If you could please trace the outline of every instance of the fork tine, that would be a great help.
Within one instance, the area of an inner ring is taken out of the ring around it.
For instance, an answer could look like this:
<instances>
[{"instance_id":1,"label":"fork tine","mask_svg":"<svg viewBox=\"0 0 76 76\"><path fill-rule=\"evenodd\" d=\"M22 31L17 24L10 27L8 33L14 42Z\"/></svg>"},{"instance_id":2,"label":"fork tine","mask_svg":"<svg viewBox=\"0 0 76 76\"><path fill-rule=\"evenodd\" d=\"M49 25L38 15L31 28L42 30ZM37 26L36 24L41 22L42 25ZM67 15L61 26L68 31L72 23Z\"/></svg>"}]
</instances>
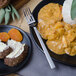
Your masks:
<instances>
[{"instance_id":1,"label":"fork tine","mask_svg":"<svg viewBox=\"0 0 76 76\"><path fill-rule=\"evenodd\" d=\"M35 22L35 20L31 12L31 11L29 7L28 9L31 15L32 20L34 20Z\"/></svg>"},{"instance_id":2,"label":"fork tine","mask_svg":"<svg viewBox=\"0 0 76 76\"><path fill-rule=\"evenodd\" d=\"M29 24L31 24L35 22L35 20L30 10L30 8L27 8L23 10L26 20L28 23Z\"/></svg>"},{"instance_id":3,"label":"fork tine","mask_svg":"<svg viewBox=\"0 0 76 76\"><path fill-rule=\"evenodd\" d=\"M31 14L29 10L29 8L27 8L27 14L30 22L31 20L32 22Z\"/></svg>"},{"instance_id":4,"label":"fork tine","mask_svg":"<svg viewBox=\"0 0 76 76\"><path fill-rule=\"evenodd\" d=\"M25 16L26 18L27 13L27 8L23 10Z\"/></svg>"},{"instance_id":5,"label":"fork tine","mask_svg":"<svg viewBox=\"0 0 76 76\"><path fill-rule=\"evenodd\" d=\"M23 10L25 17L28 23L29 23L28 14L27 10L29 10L27 8Z\"/></svg>"},{"instance_id":6,"label":"fork tine","mask_svg":"<svg viewBox=\"0 0 76 76\"><path fill-rule=\"evenodd\" d=\"M28 12L30 21L33 21L31 12L30 11L28 7Z\"/></svg>"}]
</instances>

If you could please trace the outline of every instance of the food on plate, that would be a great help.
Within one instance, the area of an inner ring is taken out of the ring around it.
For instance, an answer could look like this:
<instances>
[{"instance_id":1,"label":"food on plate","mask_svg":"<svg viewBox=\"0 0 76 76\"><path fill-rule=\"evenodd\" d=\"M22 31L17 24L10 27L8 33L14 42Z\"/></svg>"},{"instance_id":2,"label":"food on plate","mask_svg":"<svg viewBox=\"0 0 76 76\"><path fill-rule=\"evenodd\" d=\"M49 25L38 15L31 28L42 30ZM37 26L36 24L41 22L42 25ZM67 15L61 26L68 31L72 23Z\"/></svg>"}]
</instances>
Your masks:
<instances>
[{"instance_id":1,"label":"food on plate","mask_svg":"<svg viewBox=\"0 0 76 76\"><path fill-rule=\"evenodd\" d=\"M12 67L12 66L16 66L18 64L27 56L28 50L28 46L25 44L21 44L21 43L14 40L8 40L8 43L7 41L8 46L12 48L13 50L9 55L8 54L4 60L5 64Z\"/></svg>"},{"instance_id":2,"label":"food on plate","mask_svg":"<svg viewBox=\"0 0 76 76\"><path fill-rule=\"evenodd\" d=\"M12 67L15 66L24 60L25 56L26 57L28 53L28 46L26 44L22 44L21 42L23 38L21 33L19 32L21 31L16 30L18 29L13 28L12 29L7 32L9 33L5 32L0 32L0 59L4 59L4 63L7 65Z\"/></svg>"},{"instance_id":3,"label":"food on plate","mask_svg":"<svg viewBox=\"0 0 76 76\"><path fill-rule=\"evenodd\" d=\"M65 22L64 21L62 14L62 10L63 10L62 6L56 3L50 3L46 5L42 8L41 9L38 15L38 26L37 27L43 39L46 39L46 43L49 49L53 52L60 55L64 54L68 54L68 55L72 56L76 55L76 24L74 24L72 25Z\"/></svg>"},{"instance_id":4,"label":"food on plate","mask_svg":"<svg viewBox=\"0 0 76 76\"><path fill-rule=\"evenodd\" d=\"M12 30L9 30L8 34L7 32L0 32L0 40L4 42L7 42L10 38L14 40L19 41L19 42L22 41L23 38L21 33L19 32L20 31L14 28L10 29Z\"/></svg>"},{"instance_id":5,"label":"food on plate","mask_svg":"<svg viewBox=\"0 0 76 76\"><path fill-rule=\"evenodd\" d=\"M9 54L10 54L11 51L12 53L12 50L9 46L4 43L0 41L0 59L6 58L5 57Z\"/></svg>"},{"instance_id":6,"label":"food on plate","mask_svg":"<svg viewBox=\"0 0 76 76\"><path fill-rule=\"evenodd\" d=\"M12 28L8 33L11 39L21 42L19 41L22 41L23 37L22 38L22 34L19 32L20 31L14 28Z\"/></svg>"},{"instance_id":7,"label":"food on plate","mask_svg":"<svg viewBox=\"0 0 76 76\"><path fill-rule=\"evenodd\" d=\"M7 40L10 39L10 35L9 37L8 33L4 32L1 32L0 35L0 40L4 42L5 42L9 41Z\"/></svg>"},{"instance_id":8,"label":"food on plate","mask_svg":"<svg viewBox=\"0 0 76 76\"><path fill-rule=\"evenodd\" d=\"M10 0L0 0L0 8L4 8L5 7L9 4Z\"/></svg>"},{"instance_id":9,"label":"food on plate","mask_svg":"<svg viewBox=\"0 0 76 76\"><path fill-rule=\"evenodd\" d=\"M14 28L10 29L12 30L9 30L8 34L7 32L0 32L0 40L4 42L7 42L10 38L14 40L19 41L19 42L22 41L23 38L21 33L19 32L20 31Z\"/></svg>"},{"instance_id":10,"label":"food on plate","mask_svg":"<svg viewBox=\"0 0 76 76\"><path fill-rule=\"evenodd\" d=\"M62 42L58 40L52 41L48 40L46 43L49 49L52 49L50 50L57 54L64 54L65 53L64 48L63 49L61 42L62 44Z\"/></svg>"},{"instance_id":11,"label":"food on plate","mask_svg":"<svg viewBox=\"0 0 76 76\"><path fill-rule=\"evenodd\" d=\"M48 29L49 32L49 34L52 26L54 26L56 22L63 20L62 19L62 13L61 15L62 9L61 11L62 6L58 4L53 3L49 3L49 4L44 6L40 11L38 15L38 27L39 25L38 29L41 33L42 37L45 39L47 39L48 34L47 34L46 30ZM49 29L47 28L50 28L50 29ZM51 25L51 26L50 27L50 25Z\"/></svg>"}]
</instances>

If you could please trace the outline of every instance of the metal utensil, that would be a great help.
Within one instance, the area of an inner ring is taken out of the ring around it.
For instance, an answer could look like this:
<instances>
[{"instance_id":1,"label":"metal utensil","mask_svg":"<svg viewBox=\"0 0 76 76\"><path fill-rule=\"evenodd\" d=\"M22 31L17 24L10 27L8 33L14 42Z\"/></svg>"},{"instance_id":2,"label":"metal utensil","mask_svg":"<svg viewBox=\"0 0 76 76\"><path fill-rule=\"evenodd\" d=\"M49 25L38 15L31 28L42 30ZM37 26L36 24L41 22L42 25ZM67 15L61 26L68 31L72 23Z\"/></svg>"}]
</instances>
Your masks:
<instances>
[{"instance_id":1,"label":"metal utensil","mask_svg":"<svg viewBox=\"0 0 76 76\"><path fill-rule=\"evenodd\" d=\"M38 31L36 27L35 28L36 22L30 10L30 8L27 8L23 10L26 20L30 27L34 27L33 28L38 38L40 43L45 55L48 62L52 70L53 68L54 70L55 66L54 63L50 55L49 54L47 49Z\"/></svg>"}]
</instances>

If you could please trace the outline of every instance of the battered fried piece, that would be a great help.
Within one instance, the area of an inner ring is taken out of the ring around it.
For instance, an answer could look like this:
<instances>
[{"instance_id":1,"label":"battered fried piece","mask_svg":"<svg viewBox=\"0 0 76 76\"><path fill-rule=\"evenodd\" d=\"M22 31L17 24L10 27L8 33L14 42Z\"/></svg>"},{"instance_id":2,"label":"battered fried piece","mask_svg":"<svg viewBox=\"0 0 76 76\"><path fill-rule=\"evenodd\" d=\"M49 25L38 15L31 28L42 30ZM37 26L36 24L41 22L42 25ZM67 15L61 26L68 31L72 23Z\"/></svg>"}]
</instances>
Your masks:
<instances>
[{"instance_id":1,"label":"battered fried piece","mask_svg":"<svg viewBox=\"0 0 76 76\"><path fill-rule=\"evenodd\" d=\"M38 30L40 33L43 39L45 39L48 41L46 43L49 49L53 52L60 55L64 54L68 54L68 55L72 56L76 55L76 24L72 25L69 24L64 22L62 16L62 6L58 4L54 3L50 3L46 5L40 10L40 11L38 15L38 27L37 25Z\"/></svg>"},{"instance_id":2,"label":"battered fried piece","mask_svg":"<svg viewBox=\"0 0 76 76\"><path fill-rule=\"evenodd\" d=\"M44 39L48 39L48 34L50 37L50 35L52 31L51 31L54 26L56 23L57 22L62 20L62 12L61 14L62 10L59 8L63 7L58 4L52 3L50 3L46 5L39 11L38 18L38 29L41 34L41 35Z\"/></svg>"},{"instance_id":3,"label":"battered fried piece","mask_svg":"<svg viewBox=\"0 0 76 76\"><path fill-rule=\"evenodd\" d=\"M8 32L8 33L11 39L21 42L19 41L22 41L23 38L21 34L17 29L13 28Z\"/></svg>"},{"instance_id":4,"label":"battered fried piece","mask_svg":"<svg viewBox=\"0 0 76 76\"><path fill-rule=\"evenodd\" d=\"M23 53L19 56L15 58L5 58L4 60L5 64L12 67L15 66L24 60L27 55L28 51L28 47L29 46L25 45Z\"/></svg>"},{"instance_id":5,"label":"battered fried piece","mask_svg":"<svg viewBox=\"0 0 76 76\"><path fill-rule=\"evenodd\" d=\"M1 41L5 42L9 41L7 40L11 38L10 37L8 34L9 33L3 32L1 34L0 32L0 37Z\"/></svg>"},{"instance_id":6,"label":"battered fried piece","mask_svg":"<svg viewBox=\"0 0 76 76\"><path fill-rule=\"evenodd\" d=\"M49 49L55 53L58 54L65 54L65 52L61 41L56 40L54 41L49 41L49 39L46 43Z\"/></svg>"},{"instance_id":7,"label":"battered fried piece","mask_svg":"<svg viewBox=\"0 0 76 76\"><path fill-rule=\"evenodd\" d=\"M3 59L4 58L13 51L10 47L9 48L5 50L2 52L0 52L0 59Z\"/></svg>"},{"instance_id":8,"label":"battered fried piece","mask_svg":"<svg viewBox=\"0 0 76 76\"><path fill-rule=\"evenodd\" d=\"M62 10L60 8L62 7L58 4L52 3L50 3L46 5L39 11L38 18L39 23L41 23L45 25L54 24L58 21L61 21L62 17L62 12L61 14Z\"/></svg>"}]
</instances>

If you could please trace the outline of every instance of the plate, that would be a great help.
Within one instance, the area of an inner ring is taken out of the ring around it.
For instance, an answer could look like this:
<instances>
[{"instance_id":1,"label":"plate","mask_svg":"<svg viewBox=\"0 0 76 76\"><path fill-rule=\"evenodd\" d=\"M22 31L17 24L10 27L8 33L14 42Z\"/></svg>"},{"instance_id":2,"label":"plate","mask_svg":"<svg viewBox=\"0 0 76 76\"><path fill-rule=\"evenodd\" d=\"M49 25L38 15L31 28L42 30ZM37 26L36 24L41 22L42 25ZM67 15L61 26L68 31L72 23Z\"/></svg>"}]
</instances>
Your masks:
<instances>
[{"instance_id":1,"label":"plate","mask_svg":"<svg viewBox=\"0 0 76 76\"><path fill-rule=\"evenodd\" d=\"M58 62L60 62L67 65L74 66L76 67L76 56L70 56L65 54L63 55L58 55L54 53L50 50L47 48L49 52L51 57L52 57L52 59ZM43 1L39 3L36 7L33 12L33 15L37 22L39 21L37 21L38 15L38 13L40 9L44 6L49 3L58 3L62 5L63 5L64 0L43 0ZM34 42L41 52L44 52L42 50L39 42L34 31L32 27L30 27L30 30L32 38ZM43 40L44 42L45 43L47 41ZM47 44L45 44L45 45L46 45Z\"/></svg>"},{"instance_id":2,"label":"plate","mask_svg":"<svg viewBox=\"0 0 76 76\"><path fill-rule=\"evenodd\" d=\"M23 68L28 61L29 61L32 51L32 44L30 39L26 32L25 32L19 28L14 26L8 25L0 25L0 32L8 32L10 29L15 28L19 30L22 34L23 35L23 39L22 43L26 43L29 47L28 54L26 58L19 64L18 65L13 67L8 67L10 66L5 65L3 60L0 60L0 76L3 75L4 76L4 75L16 72Z\"/></svg>"}]
</instances>

